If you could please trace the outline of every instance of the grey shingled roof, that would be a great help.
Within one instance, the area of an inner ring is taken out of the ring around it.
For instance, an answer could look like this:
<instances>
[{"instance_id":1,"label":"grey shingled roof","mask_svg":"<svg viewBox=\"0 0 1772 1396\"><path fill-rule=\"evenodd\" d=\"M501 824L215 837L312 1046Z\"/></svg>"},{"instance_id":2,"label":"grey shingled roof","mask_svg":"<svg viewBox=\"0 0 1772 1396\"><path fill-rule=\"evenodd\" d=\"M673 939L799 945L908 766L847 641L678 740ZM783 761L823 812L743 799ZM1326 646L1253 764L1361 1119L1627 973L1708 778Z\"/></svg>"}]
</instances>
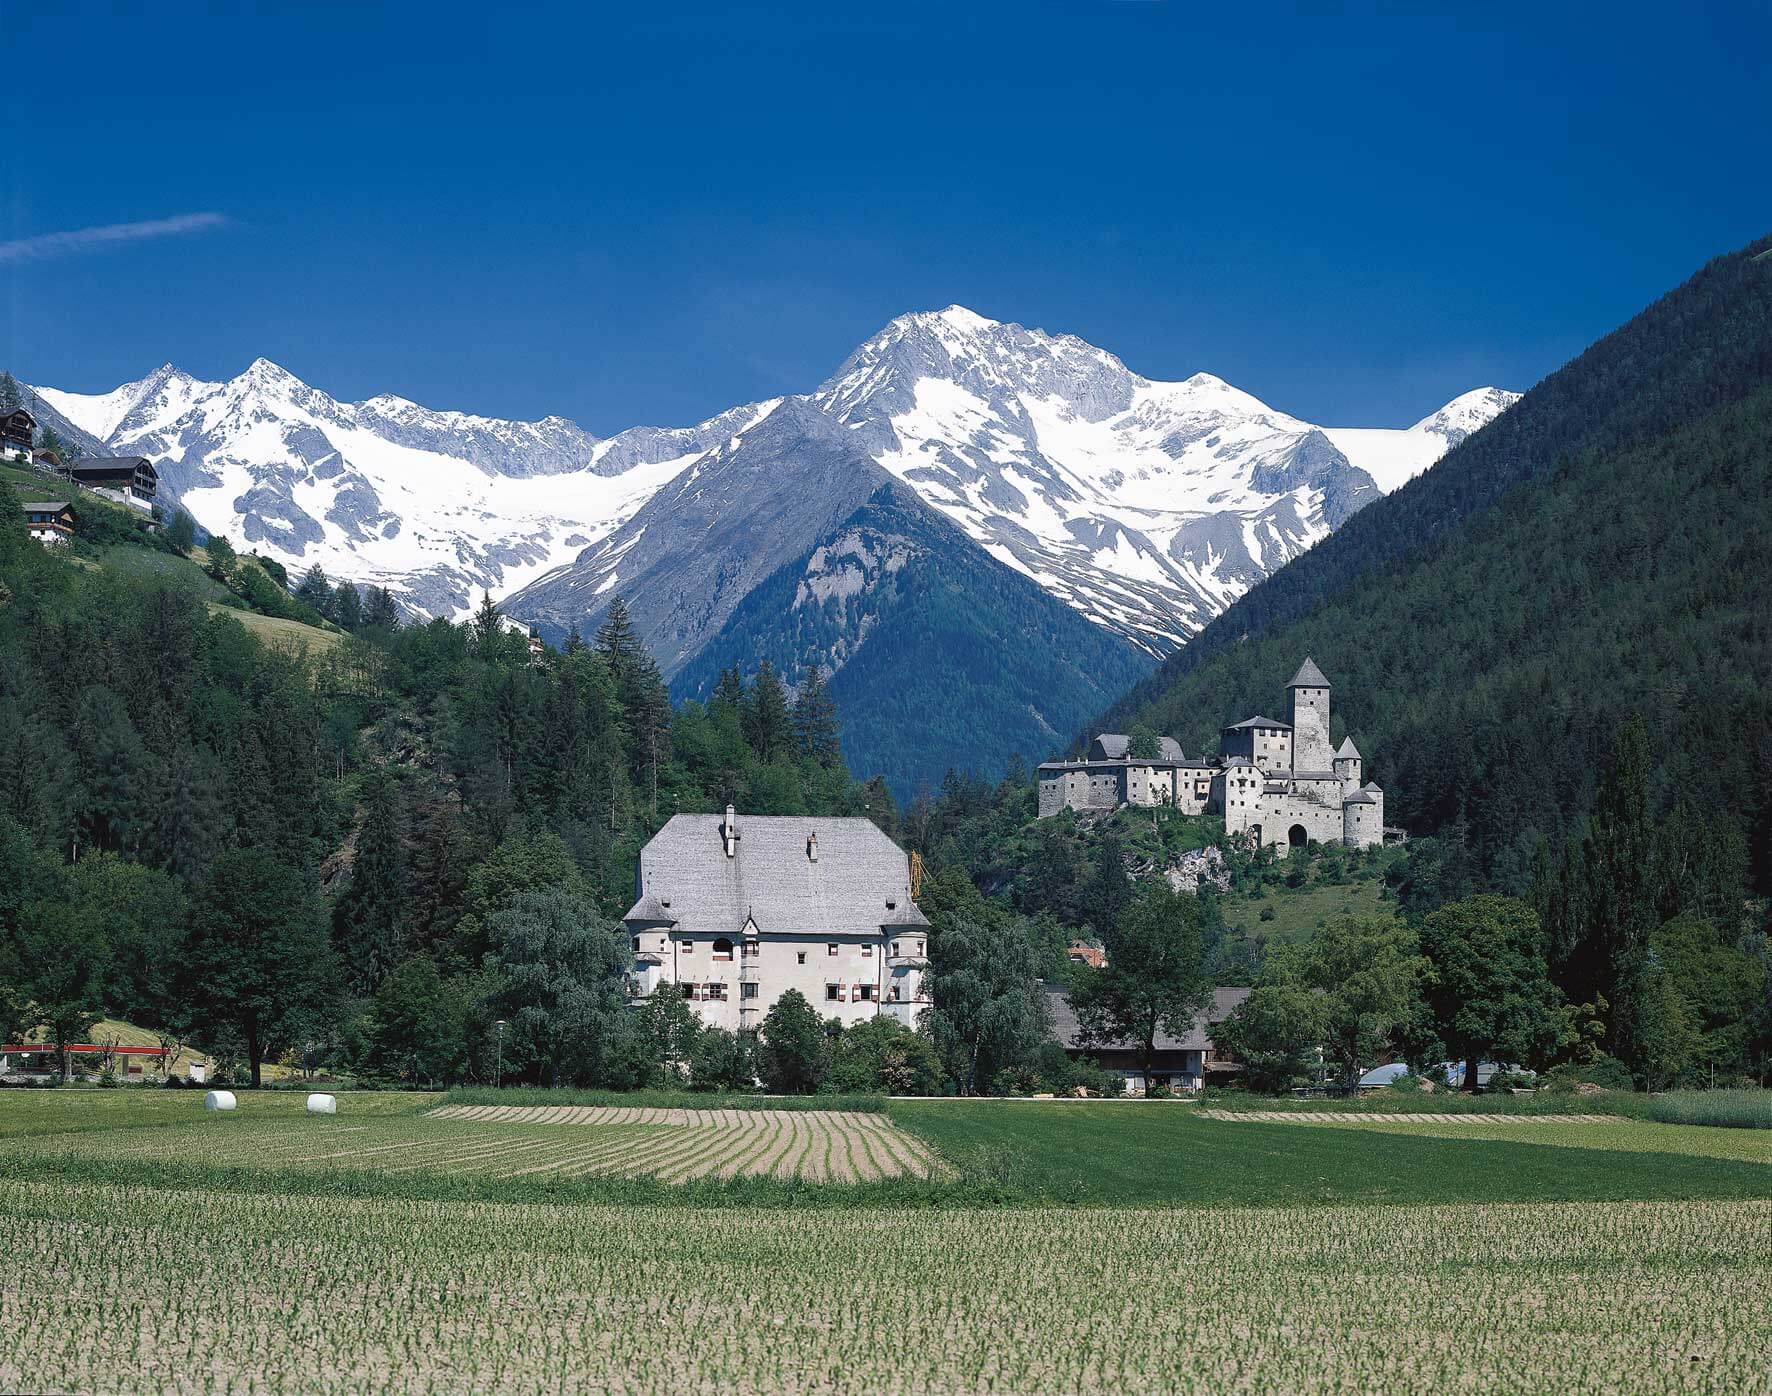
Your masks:
<instances>
[{"instance_id":1,"label":"grey shingled roof","mask_svg":"<svg viewBox=\"0 0 1772 1396\"><path fill-rule=\"evenodd\" d=\"M1262 716L1256 716L1231 725L1221 730L1226 732L1239 730L1247 728L1266 728L1289 731L1291 730L1290 724Z\"/></svg>"},{"instance_id":2,"label":"grey shingled roof","mask_svg":"<svg viewBox=\"0 0 1772 1396\"><path fill-rule=\"evenodd\" d=\"M650 894L643 894L622 918L626 922L649 922L663 924L675 924L679 918L655 896Z\"/></svg>"},{"instance_id":3,"label":"grey shingled roof","mask_svg":"<svg viewBox=\"0 0 1772 1396\"><path fill-rule=\"evenodd\" d=\"M1180 744L1175 738L1166 736L1159 739L1160 759L1166 761L1179 763L1186 761Z\"/></svg>"},{"instance_id":4,"label":"grey shingled roof","mask_svg":"<svg viewBox=\"0 0 1772 1396\"><path fill-rule=\"evenodd\" d=\"M1307 656L1287 686L1289 689L1298 687L1325 688L1331 687L1330 682L1311 658Z\"/></svg>"},{"instance_id":5,"label":"grey shingled roof","mask_svg":"<svg viewBox=\"0 0 1772 1396\"><path fill-rule=\"evenodd\" d=\"M1125 734L1104 733L1098 735L1092 744L1092 749L1099 749L1103 759L1118 760L1127 756L1131 739Z\"/></svg>"},{"instance_id":6,"label":"grey shingled roof","mask_svg":"<svg viewBox=\"0 0 1772 1396\"><path fill-rule=\"evenodd\" d=\"M1211 1045L1208 1027L1225 1019L1250 995L1248 988L1219 988L1214 990L1213 1003L1202 1013L1196 1016L1188 1032L1180 1038L1160 1030L1154 1042L1159 1051L1192 1050L1203 1051ZM1081 1026L1064 990L1049 984L1046 988L1052 1037L1069 1050L1136 1050L1132 1042L1110 1042L1081 1047Z\"/></svg>"},{"instance_id":7,"label":"grey shingled roof","mask_svg":"<svg viewBox=\"0 0 1772 1396\"><path fill-rule=\"evenodd\" d=\"M1364 760L1350 737L1345 737L1343 742L1334 755L1337 759L1348 758Z\"/></svg>"},{"instance_id":8,"label":"grey shingled roof","mask_svg":"<svg viewBox=\"0 0 1772 1396\"><path fill-rule=\"evenodd\" d=\"M738 815L736 856L725 857L722 829L725 816L678 814L645 845L640 858L638 909L650 899L669 903L668 913L685 931L737 933L750 916L767 934L880 934L883 926L925 926L929 923L910 897L907 855L868 819ZM808 858L807 840L817 834L818 861Z\"/></svg>"},{"instance_id":9,"label":"grey shingled roof","mask_svg":"<svg viewBox=\"0 0 1772 1396\"><path fill-rule=\"evenodd\" d=\"M1365 793L1383 794L1382 788L1374 782L1369 782L1360 788Z\"/></svg>"},{"instance_id":10,"label":"grey shingled roof","mask_svg":"<svg viewBox=\"0 0 1772 1396\"><path fill-rule=\"evenodd\" d=\"M1377 803L1372 796L1362 791L1346 798L1343 804L1364 804L1373 805Z\"/></svg>"}]
</instances>

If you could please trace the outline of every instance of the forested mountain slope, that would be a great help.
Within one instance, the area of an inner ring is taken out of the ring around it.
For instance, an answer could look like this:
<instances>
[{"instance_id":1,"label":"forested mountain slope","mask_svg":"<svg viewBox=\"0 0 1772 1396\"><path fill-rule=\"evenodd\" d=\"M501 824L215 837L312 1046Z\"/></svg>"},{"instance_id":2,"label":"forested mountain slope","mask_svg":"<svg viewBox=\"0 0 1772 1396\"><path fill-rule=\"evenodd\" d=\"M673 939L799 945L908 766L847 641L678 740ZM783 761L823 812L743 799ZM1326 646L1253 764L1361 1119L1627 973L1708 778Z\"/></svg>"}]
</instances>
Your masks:
<instances>
[{"instance_id":1,"label":"forested mountain slope","mask_svg":"<svg viewBox=\"0 0 1772 1396\"><path fill-rule=\"evenodd\" d=\"M1018 754L1035 762L1152 662L1128 640L1084 619L1030 580L981 550L966 546L956 527L899 482L884 485L801 557L768 577L745 598L716 637L672 682L679 698L709 698L728 665L751 673L765 660L797 687L813 663L823 668L844 723L843 749L850 770L883 776L902 800L947 770L999 772Z\"/></svg>"},{"instance_id":2,"label":"forested mountain slope","mask_svg":"<svg viewBox=\"0 0 1772 1396\"><path fill-rule=\"evenodd\" d=\"M1688 800L1690 819L1719 819L1717 837L1748 840L1757 886L1767 887L1772 748L1772 585L1768 580L1766 535L1772 500L1772 238L1708 264L1696 277L1564 367L1420 479L1354 517L1343 530L1251 592L1108 715L1111 727L1140 722L1178 735L1189 750L1211 746L1222 723L1273 704L1302 655L1311 654L1335 682L1337 727L1356 730L1371 773L1387 790L1389 817L1416 832L1461 830L1482 871L1500 885L1523 886L1537 841L1567 835L1588 809L1601 760L1628 714L1642 713L1652 738L1653 781L1663 809Z\"/></svg>"}]
</instances>

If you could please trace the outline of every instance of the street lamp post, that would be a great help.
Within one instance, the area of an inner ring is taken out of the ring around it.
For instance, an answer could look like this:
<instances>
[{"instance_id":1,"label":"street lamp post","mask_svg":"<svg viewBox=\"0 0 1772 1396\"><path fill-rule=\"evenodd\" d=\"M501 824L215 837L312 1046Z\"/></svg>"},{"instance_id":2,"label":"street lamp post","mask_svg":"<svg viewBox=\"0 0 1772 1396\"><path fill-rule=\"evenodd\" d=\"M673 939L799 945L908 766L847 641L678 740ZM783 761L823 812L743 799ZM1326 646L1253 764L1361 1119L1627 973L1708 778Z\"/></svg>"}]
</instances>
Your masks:
<instances>
[{"instance_id":1,"label":"street lamp post","mask_svg":"<svg viewBox=\"0 0 1772 1396\"><path fill-rule=\"evenodd\" d=\"M502 1047L503 1037L508 1025L506 1020L501 1019L494 1022L497 1035L497 1050L495 1072L495 1089L501 1086L502 1080Z\"/></svg>"}]
</instances>

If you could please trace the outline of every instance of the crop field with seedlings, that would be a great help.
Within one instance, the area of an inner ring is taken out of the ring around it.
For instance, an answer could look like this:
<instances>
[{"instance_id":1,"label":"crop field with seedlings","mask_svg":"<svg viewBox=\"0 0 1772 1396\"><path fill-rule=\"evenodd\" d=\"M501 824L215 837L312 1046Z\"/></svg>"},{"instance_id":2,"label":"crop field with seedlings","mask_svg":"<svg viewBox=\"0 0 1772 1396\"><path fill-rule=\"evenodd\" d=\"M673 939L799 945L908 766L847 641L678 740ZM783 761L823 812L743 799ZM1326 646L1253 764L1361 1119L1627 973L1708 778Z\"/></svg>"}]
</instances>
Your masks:
<instances>
[{"instance_id":1,"label":"crop field with seedlings","mask_svg":"<svg viewBox=\"0 0 1772 1396\"><path fill-rule=\"evenodd\" d=\"M0 1386L10 1389L481 1391L612 1388L627 1391L1065 1391L1375 1390L1741 1391L1764 1388L1763 1335L1772 1323L1772 1203L1734 1202L1312 1209L840 1210L560 1207L167 1191L31 1181L14 1184L0 1222L0 1250L30 1283L0 1290ZM80 1295L77 1321L42 1322L43 1295Z\"/></svg>"},{"instance_id":2,"label":"crop field with seedlings","mask_svg":"<svg viewBox=\"0 0 1772 1396\"><path fill-rule=\"evenodd\" d=\"M894 1126L885 1115L865 1112L637 1107L449 1105L418 1114L432 1098L364 1095L345 1096L338 1116L311 1118L299 1113L302 1096L246 1095L239 1112L206 1115L194 1094L164 1105L164 1096L148 1095L133 1109L113 1111L112 1127L95 1133L74 1109L66 1112L79 1123L65 1133L37 1130L27 1151L36 1166L58 1156L78 1165L175 1165L199 1160L205 1167L254 1171L557 1181L599 1176L655 1179L663 1183L753 1177L864 1184L897 1177L928 1178L949 1172L922 1142Z\"/></svg>"},{"instance_id":3,"label":"crop field with seedlings","mask_svg":"<svg viewBox=\"0 0 1772 1396\"><path fill-rule=\"evenodd\" d=\"M1173 1102L898 1101L876 1110L781 1109L759 1098L638 1097L341 1094L336 1117L308 1117L302 1093L240 1092L237 1112L206 1114L196 1091L65 1091L0 1095L0 1251L26 1283L0 1288L0 1390L924 1391L1508 1390L1729 1392L1764 1388L1761 1334L1772 1324L1772 1170L1764 1132L1589 1119L1214 1120ZM45 1296L69 1295L80 1303L45 1323Z\"/></svg>"}]
</instances>

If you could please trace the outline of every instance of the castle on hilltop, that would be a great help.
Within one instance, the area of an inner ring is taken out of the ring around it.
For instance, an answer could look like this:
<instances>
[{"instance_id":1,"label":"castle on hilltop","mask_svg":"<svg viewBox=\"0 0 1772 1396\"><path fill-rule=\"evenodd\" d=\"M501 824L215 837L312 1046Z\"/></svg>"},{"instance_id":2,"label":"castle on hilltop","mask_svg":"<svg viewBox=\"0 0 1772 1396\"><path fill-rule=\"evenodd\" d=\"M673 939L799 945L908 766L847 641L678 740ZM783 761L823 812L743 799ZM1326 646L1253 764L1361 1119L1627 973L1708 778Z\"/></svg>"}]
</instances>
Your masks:
<instances>
[{"instance_id":1,"label":"castle on hilltop","mask_svg":"<svg viewBox=\"0 0 1772 1396\"><path fill-rule=\"evenodd\" d=\"M1288 685L1290 722L1255 716L1223 728L1218 757L1188 761L1174 738L1160 737L1156 754L1132 755L1130 737L1118 733L1096 736L1084 760L1045 762L1039 768L1039 816L1045 818L1067 808L1111 810L1123 805L1172 807L1190 814L1222 814L1227 834L1251 836L1255 844L1284 851L1313 841L1366 849L1384 841L1384 793L1375 783L1362 783L1363 758L1350 737L1333 749L1329 738L1330 682L1308 656Z\"/></svg>"}]
</instances>

